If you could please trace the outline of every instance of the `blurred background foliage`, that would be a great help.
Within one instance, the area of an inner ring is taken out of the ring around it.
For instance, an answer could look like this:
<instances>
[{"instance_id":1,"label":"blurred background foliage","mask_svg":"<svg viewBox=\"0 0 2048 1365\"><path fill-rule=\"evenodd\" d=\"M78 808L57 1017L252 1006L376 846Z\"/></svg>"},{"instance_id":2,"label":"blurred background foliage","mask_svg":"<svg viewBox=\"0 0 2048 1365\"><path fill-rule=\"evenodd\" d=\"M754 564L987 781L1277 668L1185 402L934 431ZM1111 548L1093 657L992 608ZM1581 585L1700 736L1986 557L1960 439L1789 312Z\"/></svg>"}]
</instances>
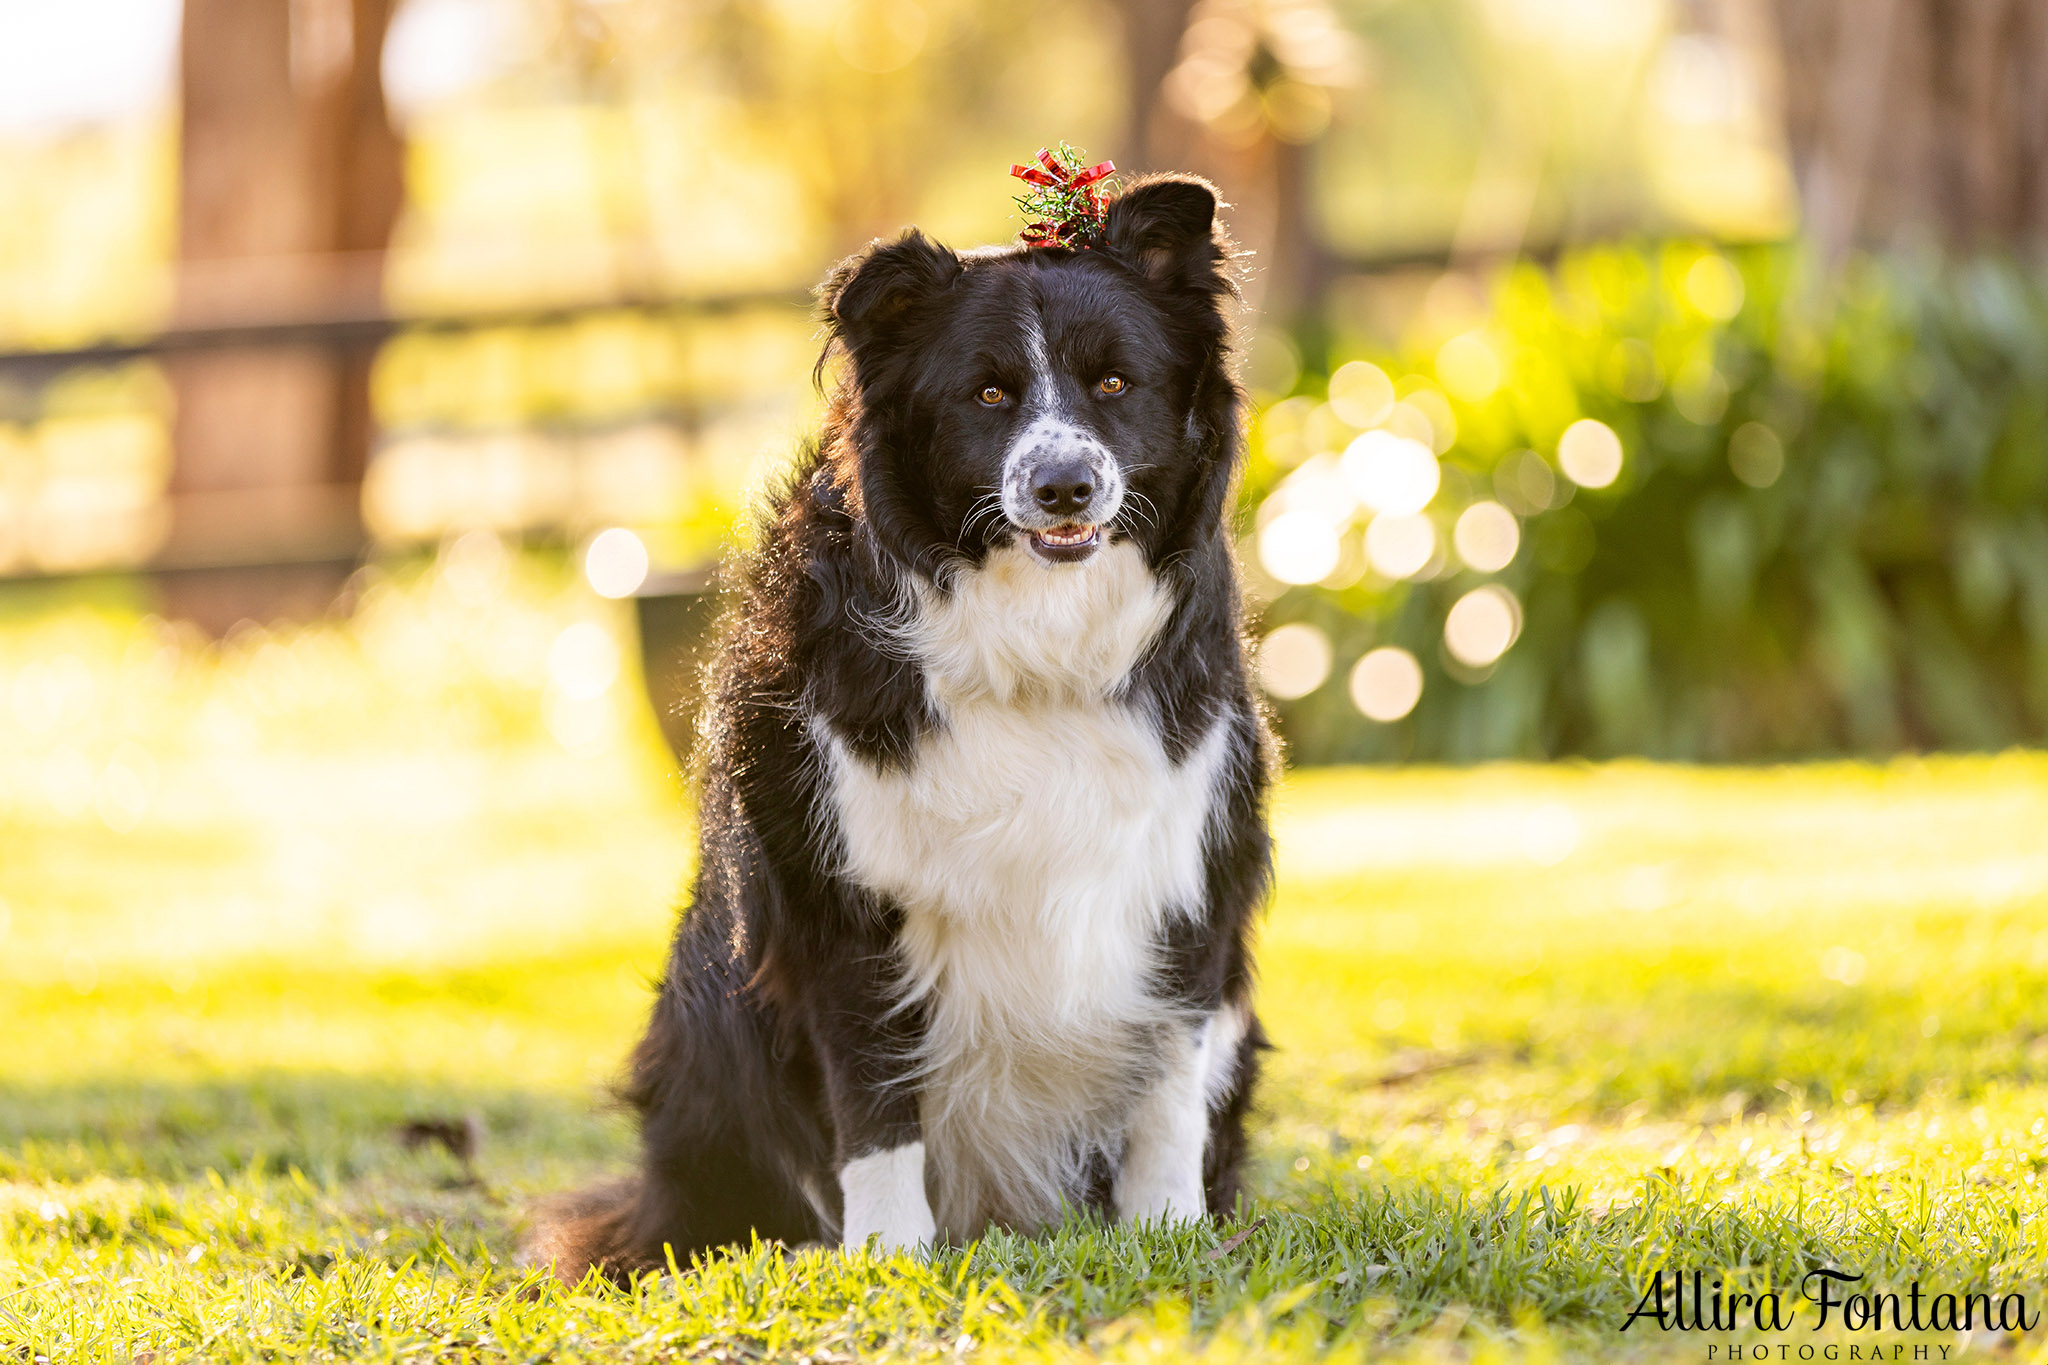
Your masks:
<instances>
[{"instance_id":1,"label":"blurred background foliage","mask_svg":"<svg viewBox=\"0 0 2048 1365\"><path fill-rule=\"evenodd\" d=\"M89 0L0 12L0 348L18 352L258 321L379 316L397 329L361 362L318 352L0 368L0 593L17 614L53 600L198 620L212 632L288 609L258 592L197 593L167 565L283 578L316 540L344 559L315 600L359 604L366 579L489 536L596 594L649 600L746 537L746 512L816 416L807 290L834 258L912 222L960 247L1013 236L1008 163L1059 137L1132 168L1193 168L1222 184L1246 262L1245 379L1255 410L1239 532L1258 617L1261 674L1296 762L1630 753L1715 760L2039 742L2048 723L2048 327L2040 271L2043 93L2025 72L2048 57L2048 21L2024 0L1901 0L1888 27L1861 23L1853 0L1072 0L1021 8L922 0L260 0ZM282 119L299 142L248 137Z\"/></svg>"},{"instance_id":2,"label":"blurred background foliage","mask_svg":"<svg viewBox=\"0 0 2048 1365\"><path fill-rule=\"evenodd\" d=\"M1863 258L1829 284L1795 248L1674 244L1589 248L1544 268L1503 268L1457 331L1426 327L1335 377L1307 376L1255 426L1245 543L1275 636L1264 665L1297 760L1627 753L1710 760L2039 743L2048 731L2048 493L2048 303L2036 274L2005 259ZM1372 510L1388 479L1361 429L1414 423L1414 460L1442 453L1437 489L1424 510ZM1389 646L1417 660L1416 680L1388 679L1357 662ZM1356 723L1379 689L1379 710L1414 710L1392 726ZM1472 605L1500 601L1499 627Z\"/></svg>"}]
</instances>

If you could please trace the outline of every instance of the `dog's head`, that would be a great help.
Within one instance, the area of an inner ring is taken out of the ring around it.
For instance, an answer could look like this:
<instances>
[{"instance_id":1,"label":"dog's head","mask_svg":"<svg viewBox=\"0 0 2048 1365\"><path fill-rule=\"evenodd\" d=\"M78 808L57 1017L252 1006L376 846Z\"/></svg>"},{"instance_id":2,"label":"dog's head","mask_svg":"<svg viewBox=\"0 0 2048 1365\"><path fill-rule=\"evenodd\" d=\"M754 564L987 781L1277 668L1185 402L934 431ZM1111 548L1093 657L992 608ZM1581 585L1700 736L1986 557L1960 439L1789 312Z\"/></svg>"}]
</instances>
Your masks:
<instances>
[{"instance_id":1,"label":"dog's head","mask_svg":"<svg viewBox=\"0 0 2048 1365\"><path fill-rule=\"evenodd\" d=\"M862 511L885 550L930 576L1018 541L1049 568L1084 563L1112 538L1135 541L1154 564L1216 530L1235 465L1237 392L1226 367L1229 245L1216 221L1217 199L1209 185L1189 177L1156 177L1139 182L1109 203L1099 240L1087 250L1035 246L957 253L915 232L873 246L839 266L823 289L832 342L850 361L836 404L852 439L845 448Z\"/></svg>"}]
</instances>

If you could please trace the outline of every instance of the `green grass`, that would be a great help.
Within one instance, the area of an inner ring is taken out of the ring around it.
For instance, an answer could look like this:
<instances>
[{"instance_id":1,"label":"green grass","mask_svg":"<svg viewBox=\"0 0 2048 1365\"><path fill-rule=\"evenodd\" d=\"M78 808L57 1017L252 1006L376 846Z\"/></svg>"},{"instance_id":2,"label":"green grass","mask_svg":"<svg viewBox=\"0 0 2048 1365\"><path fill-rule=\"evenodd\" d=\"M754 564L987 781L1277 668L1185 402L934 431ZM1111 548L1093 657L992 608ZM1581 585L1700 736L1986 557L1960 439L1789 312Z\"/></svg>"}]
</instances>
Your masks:
<instances>
[{"instance_id":1,"label":"green grass","mask_svg":"<svg viewBox=\"0 0 2048 1365\"><path fill-rule=\"evenodd\" d=\"M75 613L0 630L0 1359L774 1359L963 1358L1705 1358L1732 1340L1871 1346L1960 1346L1957 1334L1769 1334L1616 1330L1660 1266L1787 1284L1824 1263L1889 1286L2016 1291L2047 1307L2042 1182L2048 1143L2048 762L2035 756L1749 771L1620 766L1295 774L1280 799L1281 888L1262 932L1262 1006L1278 1045L1260 1101L1249 1217L1234 1224L1131 1231L1076 1223L1036 1241L1002 1234L925 1261L755 1247L622 1291L541 1283L513 1260L531 1201L624 1164L632 1137L602 1093L637 1028L688 855L688 819L631 688L615 684L551 738L550 642L590 605L542 585L506 593L501 565L486 591L441 577L374 592L354 622L204 649L175 634ZM413 1117L476 1118L484 1137L472 1173L441 1149L407 1150L396 1130ZM1969 1346L2048 1359L2040 1333Z\"/></svg>"}]
</instances>

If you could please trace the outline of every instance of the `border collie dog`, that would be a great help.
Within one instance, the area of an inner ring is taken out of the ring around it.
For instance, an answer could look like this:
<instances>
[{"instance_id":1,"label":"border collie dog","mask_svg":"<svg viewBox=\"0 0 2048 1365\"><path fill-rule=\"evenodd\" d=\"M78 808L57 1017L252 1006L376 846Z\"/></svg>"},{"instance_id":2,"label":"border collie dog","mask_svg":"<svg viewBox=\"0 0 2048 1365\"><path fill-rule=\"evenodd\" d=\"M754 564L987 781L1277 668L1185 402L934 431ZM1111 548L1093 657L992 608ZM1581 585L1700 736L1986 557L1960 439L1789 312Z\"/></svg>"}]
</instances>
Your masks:
<instances>
[{"instance_id":1,"label":"border collie dog","mask_svg":"<svg viewBox=\"0 0 2048 1365\"><path fill-rule=\"evenodd\" d=\"M1239 396L1228 366L1229 253L1210 186L1188 177L1144 179L1110 202L1091 245L951 251L912 231L841 264L823 287L830 356L846 360L822 433L773 503L711 676L702 748L700 867L624 1094L639 1115L644 1152L637 1177L570 1198L543 1227L533 1250L572 1281L592 1265L617 1278L748 1237L902 1248L978 1236L990 1223L1037 1230L1079 1207L1132 1222L1226 1214L1238 1196L1246 1114L1263 1035L1252 1013L1248 929L1270 879L1265 803L1274 748L1248 681L1239 590L1224 519L1240 457Z\"/></svg>"}]
</instances>

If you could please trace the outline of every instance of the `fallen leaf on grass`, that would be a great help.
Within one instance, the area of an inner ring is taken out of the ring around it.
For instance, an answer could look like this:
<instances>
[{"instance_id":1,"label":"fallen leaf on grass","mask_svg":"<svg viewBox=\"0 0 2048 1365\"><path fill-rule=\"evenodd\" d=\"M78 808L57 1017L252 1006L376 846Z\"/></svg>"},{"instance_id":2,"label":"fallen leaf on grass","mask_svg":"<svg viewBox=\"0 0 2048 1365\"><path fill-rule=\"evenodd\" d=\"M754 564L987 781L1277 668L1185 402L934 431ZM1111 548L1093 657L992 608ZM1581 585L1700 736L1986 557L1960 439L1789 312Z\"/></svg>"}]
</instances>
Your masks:
<instances>
[{"instance_id":1,"label":"fallen leaf on grass","mask_svg":"<svg viewBox=\"0 0 2048 1365\"><path fill-rule=\"evenodd\" d=\"M1266 1220L1265 1216L1259 1216L1248 1225L1219 1245L1206 1255L1208 1260L1215 1261L1235 1250L1265 1224Z\"/></svg>"},{"instance_id":2,"label":"fallen leaf on grass","mask_svg":"<svg viewBox=\"0 0 2048 1365\"><path fill-rule=\"evenodd\" d=\"M401 1145L409 1151L428 1146L440 1146L461 1164L463 1171L463 1185L491 1193L474 1164L482 1145L484 1132L481 1118L473 1114L458 1120L441 1118L414 1118L401 1125L396 1132Z\"/></svg>"}]
</instances>

